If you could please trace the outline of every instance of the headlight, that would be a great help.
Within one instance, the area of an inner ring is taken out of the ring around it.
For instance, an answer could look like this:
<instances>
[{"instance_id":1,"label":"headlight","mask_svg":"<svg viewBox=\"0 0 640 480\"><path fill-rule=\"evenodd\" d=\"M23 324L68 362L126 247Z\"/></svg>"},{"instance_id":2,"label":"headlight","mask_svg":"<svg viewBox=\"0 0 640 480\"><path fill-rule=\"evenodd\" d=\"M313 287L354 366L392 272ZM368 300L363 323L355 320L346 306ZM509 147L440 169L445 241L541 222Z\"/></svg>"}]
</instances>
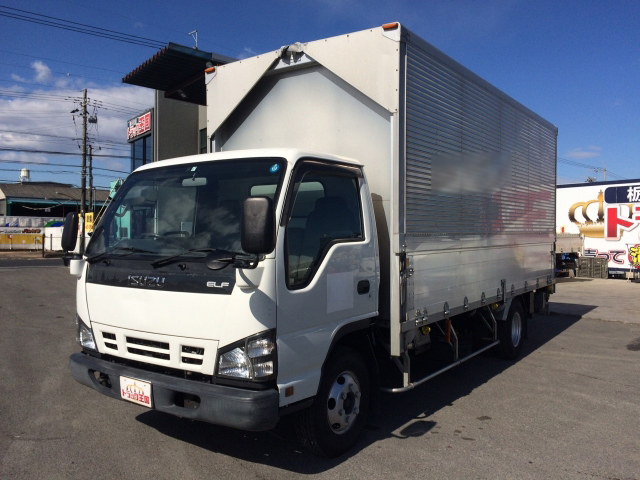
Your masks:
<instances>
[{"instance_id":1,"label":"headlight","mask_svg":"<svg viewBox=\"0 0 640 480\"><path fill-rule=\"evenodd\" d=\"M230 346L219 354L217 369L217 374L220 376L257 381L264 381L275 377L276 369L277 355L274 331L269 331L246 339Z\"/></svg>"},{"instance_id":2,"label":"headlight","mask_svg":"<svg viewBox=\"0 0 640 480\"><path fill-rule=\"evenodd\" d=\"M76 321L77 331L76 340L82 347L87 348L93 350L97 350L94 339L93 334L91 329L85 325L81 318L76 314Z\"/></svg>"}]
</instances>

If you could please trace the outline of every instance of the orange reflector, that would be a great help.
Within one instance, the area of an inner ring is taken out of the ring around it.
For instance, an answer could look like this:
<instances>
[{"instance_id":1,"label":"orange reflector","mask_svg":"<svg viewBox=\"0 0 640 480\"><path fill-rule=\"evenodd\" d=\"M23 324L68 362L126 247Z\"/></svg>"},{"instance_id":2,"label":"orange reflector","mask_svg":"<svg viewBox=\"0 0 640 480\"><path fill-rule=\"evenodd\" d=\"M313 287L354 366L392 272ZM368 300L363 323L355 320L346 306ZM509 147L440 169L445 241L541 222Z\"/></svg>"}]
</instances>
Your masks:
<instances>
[{"instance_id":1,"label":"orange reflector","mask_svg":"<svg viewBox=\"0 0 640 480\"><path fill-rule=\"evenodd\" d=\"M215 71L215 67L209 67L205 69L205 73L213 73Z\"/></svg>"},{"instance_id":2,"label":"orange reflector","mask_svg":"<svg viewBox=\"0 0 640 480\"><path fill-rule=\"evenodd\" d=\"M285 390L285 397L289 397L293 395L294 393L294 388L292 385L291 387L287 387Z\"/></svg>"},{"instance_id":3,"label":"orange reflector","mask_svg":"<svg viewBox=\"0 0 640 480\"><path fill-rule=\"evenodd\" d=\"M382 25L382 28L385 30L391 30L397 28L399 24L397 23L399 22L392 22L394 23L389 23Z\"/></svg>"}]
</instances>

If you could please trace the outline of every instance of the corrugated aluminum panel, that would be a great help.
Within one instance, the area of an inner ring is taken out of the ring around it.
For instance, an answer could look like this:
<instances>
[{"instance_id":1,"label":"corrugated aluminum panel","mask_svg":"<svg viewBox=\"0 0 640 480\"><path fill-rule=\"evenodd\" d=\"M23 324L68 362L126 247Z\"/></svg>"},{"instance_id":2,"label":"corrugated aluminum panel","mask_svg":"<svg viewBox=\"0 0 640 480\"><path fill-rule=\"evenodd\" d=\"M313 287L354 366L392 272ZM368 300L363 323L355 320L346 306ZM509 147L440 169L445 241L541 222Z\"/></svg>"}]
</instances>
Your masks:
<instances>
[{"instance_id":1,"label":"corrugated aluminum panel","mask_svg":"<svg viewBox=\"0 0 640 480\"><path fill-rule=\"evenodd\" d=\"M491 245L520 243L509 236L527 234L530 241L532 237L548 238L555 230L554 206L555 202L555 160L556 130L525 109L499 95L459 69L455 69L410 41L407 45L406 111L406 206L405 237L426 237L454 239L492 239ZM430 241L424 238L420 242L423 246Z\"/></svg>"}]
</instances>

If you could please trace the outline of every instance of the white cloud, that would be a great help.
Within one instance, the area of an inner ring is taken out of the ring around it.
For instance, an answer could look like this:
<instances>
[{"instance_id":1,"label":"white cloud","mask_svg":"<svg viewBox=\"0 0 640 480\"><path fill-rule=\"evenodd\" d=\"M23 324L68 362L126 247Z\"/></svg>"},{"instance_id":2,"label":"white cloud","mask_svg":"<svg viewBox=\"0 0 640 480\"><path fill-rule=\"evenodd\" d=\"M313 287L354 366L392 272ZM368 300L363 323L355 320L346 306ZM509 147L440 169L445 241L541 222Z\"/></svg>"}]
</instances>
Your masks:
<instances>
[{"instance_id":1,"label":"white cloud","mask_svg":"<svg viewBox=\"0 0 640 480\"><path fill-rule=\"evenodd\" d=\"M247 58L258 55L259 54L252 49L248 47L244 47L241 53L239 54L238 54L237 58L241 60Z\"/></svg>"},{"instance_id":2,"label":"white cloud","mask_svg":"<svg viewBox=\"0 0 640 480\"><path fill-rule=\"evenodd\" d=\"M32 62L31 66L35 72L34 81L41 83L46 83L50 81L52 77L51 69L41 61L37 60Z\"/></svg>"},{"instance_id":3,"label":"white cloud","mask_svg":"<svg viewBox=\"0 0 640 480\"><path fill-rule=\"evenodd\" d=\"M23 83L28 81L26 79L14 73L12 73L11 76L11 78L15 81Z\"/></svg>"},{"instance_id":4,"label":"white cloud","mask_svg":"<svg viewBox=\"0 0 640 480\"><path fill-rule=\"evenodd\" d=\"M27 161L40 163L45 164L50 162L47 157L43 155L37 155L25 153L11 152L0 152L0 160L6 160L19 162L23 161ZM24 166L28 168L28 164Z\"/></svg>"},{"instance_id":5,"label":"white cloud","mask_svg":"<svg viewBox=\"0 0 640 480\"><path fill-rule=\"evenodd\" d=\"M578 159L586 159L593 158L599 156L602 149L602 147L592 145L584 149L583 147L579 147L568 152L564 156L569 158Z\"/></svg>"},{"instance_id":6,"label":"white cloud","mask_svg":"<svg viewBox=\"0 0 640 480\"><path fill-rule=\"evenodd\" d=\"M101 155L129 156L130 150L126 142L126 122L136 114L153 106L153 90L128 85L104 86L88 83L84 79L64 76L55 77L41 61L35 72L45 78L49 74L49 82L54 88L45 90L40 88L25 90L33 85L14 85L5 89L27 94L23 97L0 97L0 147L27 150L56 151L78 153L72 156L56 157L46 154L23 152L0 151L0 160L79 164L81 155L78 146L81 133L82 120L78 113L70 114L78 106L82 88L88 88L89 100L103 102L104 108L97 108L98 123L89 125L89 136L94 147L94 153ZM124 171L128 171L130 167L128 158L94 157L94 166ZM95 173L110 175L106 177L97 177L94 181L98 184L105 184L110 178L114 179L123 174L100 171ZM37 93L41 95L56 95L49 100L31 97L28 93ZM59 181L63 175L49 175L47 179ZM58 101L61 97L70 97L78 99ZM71 138L59 138L44 135L51 135ZM89 111L92 115L95 109L91 106ZM5 163L6 168L15 168ZM70 181L79 184L79 179ZM41 178L48 174L40 174Z\"/></svg>"}]
</instances>

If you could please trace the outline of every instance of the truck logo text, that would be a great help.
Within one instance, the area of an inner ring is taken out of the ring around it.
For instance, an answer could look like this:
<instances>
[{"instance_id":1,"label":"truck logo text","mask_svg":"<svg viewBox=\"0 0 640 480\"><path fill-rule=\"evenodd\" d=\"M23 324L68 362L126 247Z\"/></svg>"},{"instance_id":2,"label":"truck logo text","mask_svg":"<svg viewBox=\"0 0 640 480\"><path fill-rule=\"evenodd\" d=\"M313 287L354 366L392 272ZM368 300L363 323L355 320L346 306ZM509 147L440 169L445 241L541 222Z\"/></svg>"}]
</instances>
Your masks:
<instances>
[{"instance_id":1,"label":"truck logo text","mask_svg":"<svg viewBox=\"0 0 640 480\"><path fill-rule=\"evenodd\" d=\"M227 282L221 282L219 285L217 282L213 281L208 281L206 284L207 287L214 288L224 288L229 286L230 284Z\"/></svg>"},{"instance_id":2,"label":"truck logo text","mask_svg":"<svg viewBox=\"0 0 640 480\"><path fill-rule=\"evenodd\" d=\"M128 285L136 287L153 288L164 288L165 284L165 277L150 276L138 275L128 275Z\"/></svg>"}]
</instances>

